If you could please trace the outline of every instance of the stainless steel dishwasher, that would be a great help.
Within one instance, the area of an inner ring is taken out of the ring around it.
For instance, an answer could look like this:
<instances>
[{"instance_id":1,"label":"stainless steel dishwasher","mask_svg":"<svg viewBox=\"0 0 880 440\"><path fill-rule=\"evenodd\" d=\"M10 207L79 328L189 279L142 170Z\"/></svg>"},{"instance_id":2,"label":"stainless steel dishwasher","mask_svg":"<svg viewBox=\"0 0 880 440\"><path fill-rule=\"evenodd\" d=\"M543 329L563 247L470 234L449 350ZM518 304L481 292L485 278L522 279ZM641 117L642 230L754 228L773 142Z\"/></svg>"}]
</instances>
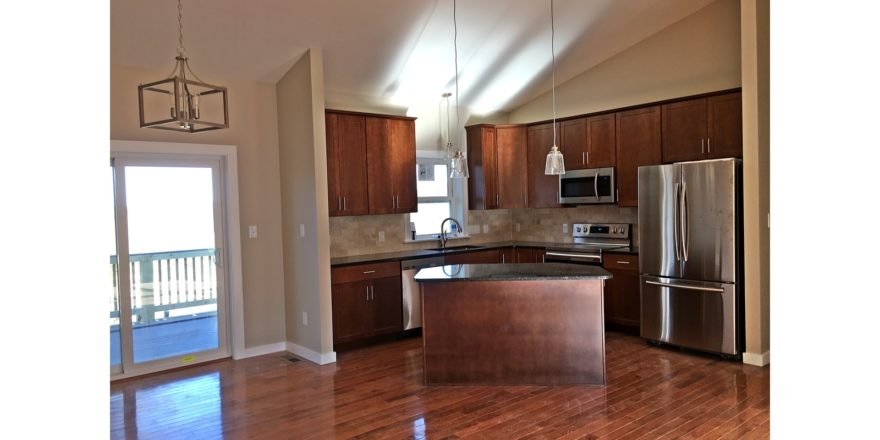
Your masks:
<instances>
[{"instance_id":1,"label":"stainless steel dishwasher","mask_svg":"<svg viewBox=\"0 0 880 440\"><path fill-rule=\"evenodd\" d=\"M403 323L404 331L422 327L421 308L421 299L419 287L414 278L415 274L420 268L440 266L444 264L442 256L405 260L401 261L402 304Z\"/></svg>"}]
</instances>

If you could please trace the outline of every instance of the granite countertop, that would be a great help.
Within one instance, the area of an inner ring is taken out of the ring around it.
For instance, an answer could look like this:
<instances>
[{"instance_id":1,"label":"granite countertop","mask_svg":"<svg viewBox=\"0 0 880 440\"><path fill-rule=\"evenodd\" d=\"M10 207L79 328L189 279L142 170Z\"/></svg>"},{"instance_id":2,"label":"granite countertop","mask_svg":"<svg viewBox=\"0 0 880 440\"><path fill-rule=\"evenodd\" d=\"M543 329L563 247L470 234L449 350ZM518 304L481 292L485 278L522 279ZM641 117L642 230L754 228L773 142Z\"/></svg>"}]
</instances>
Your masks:
<instances>
[{"instance_id":1,"label":"granite countertop","mask_svg":"<svg viewBox=\"0 0 880 440\"><path fill-rule=\"evenodd\" d=\"M522 263L520 264L472 264L440 266L420 269L415 276L415 280L419 282L479 281L519 281L542 280L601 280L613 278L610 273L598 266L561 263Z\"/></svg>"},{"instance_id":2,"label":"granite countertop","mask_svg":"<svg viewBox=\"0 0 880 440\"><path fill-rule=\"evenodd\" d=\"M365 263L372 263L434 257L459 253L510 247L533 248L545 249L550 248L575 250L576 246L572 243L539 242L525 241L505 241L499 242L472 244L470 249L449 249L445 251L438 251L426 249L418 249L393 252L357 255L331 258L331 267L337 267ZM638 255L638 247L627 247L604 251L605 253L630 254Z\"/></svg>"}]
</instances>

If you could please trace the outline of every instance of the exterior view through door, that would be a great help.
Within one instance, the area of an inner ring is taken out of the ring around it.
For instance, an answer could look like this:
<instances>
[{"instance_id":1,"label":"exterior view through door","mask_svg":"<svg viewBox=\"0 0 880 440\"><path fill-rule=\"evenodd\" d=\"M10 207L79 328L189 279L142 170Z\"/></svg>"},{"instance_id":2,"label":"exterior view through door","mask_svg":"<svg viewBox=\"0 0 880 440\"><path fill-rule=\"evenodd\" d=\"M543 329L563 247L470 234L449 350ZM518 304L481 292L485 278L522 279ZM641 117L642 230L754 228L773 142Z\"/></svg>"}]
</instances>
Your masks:
<instances>
[{"instance_id":1,"label":"exterior view through door","mask_svg":"<svg viewBox=\"0 0 880 440\"><path fill-rule=\"evenodd\" d=\"M109 236L107 245L112 283L109 300L109 324L111 377L125 377L228 356L225 281L223 203L220 160L206 159L158 159L134 156L113 157L114 214L116 221L115 236Z\"/></svg>"}]
</instances>

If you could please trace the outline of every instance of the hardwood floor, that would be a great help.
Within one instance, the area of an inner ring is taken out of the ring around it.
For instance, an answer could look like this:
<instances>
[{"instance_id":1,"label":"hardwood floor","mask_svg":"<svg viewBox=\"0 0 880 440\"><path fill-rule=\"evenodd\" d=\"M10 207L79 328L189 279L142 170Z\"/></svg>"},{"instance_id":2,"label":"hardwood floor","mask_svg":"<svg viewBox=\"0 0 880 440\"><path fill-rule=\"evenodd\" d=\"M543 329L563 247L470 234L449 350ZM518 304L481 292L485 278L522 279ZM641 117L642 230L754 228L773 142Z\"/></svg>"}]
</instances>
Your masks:
<instances>
[{"instance_id":1,"label":"hardwood floor","mask_svg":"<svg viewBox=\"0 0 880 440\"><path fill-rule=\"evenodd\" d=\"M754 367L708 355L651 346L634 336L611 332L606 333L606 364L607 386L423 386L422 381L422 351L419 337L339 354L337 363L321 367L306 361L289 363L279 353L236 361L229 360L148 377L110 384L111 438L233 438L264 439L389 438L393 439L452 438L636 439L679 438L733 439L769 438L770 368Z\"/></svg>"}]
</instances>

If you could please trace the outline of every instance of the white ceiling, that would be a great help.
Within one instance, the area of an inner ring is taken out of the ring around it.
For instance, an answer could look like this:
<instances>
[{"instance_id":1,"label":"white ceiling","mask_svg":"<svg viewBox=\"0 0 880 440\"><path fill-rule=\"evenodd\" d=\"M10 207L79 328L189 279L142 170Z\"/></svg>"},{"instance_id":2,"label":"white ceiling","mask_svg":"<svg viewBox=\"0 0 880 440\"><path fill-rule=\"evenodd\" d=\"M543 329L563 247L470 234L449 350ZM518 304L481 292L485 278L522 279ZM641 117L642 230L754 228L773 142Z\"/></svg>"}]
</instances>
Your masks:
<instances>
[{"instance_id":1,"label":"white ceiling","mask_svg":"<svg viewBox=\"0 0 880 440\"><path fill-rule=\"evenodd\" d=\"M373 97L404 107L437 103L444 91L454 92L452 0L183 0L184 40L192 68L201 78L231 78L275 83L309 47L323 48L325 89L329 92ZM460 0L457 5L459 78L461 106L470 107L476 115L514 109L550 89L550 27L549 0ZM555 0L557 85L715 1L709 0ZM111 0L111 63L120 65L171 70L177 46L177 5L175 0Z\"/></svg>"}]
</instances>

